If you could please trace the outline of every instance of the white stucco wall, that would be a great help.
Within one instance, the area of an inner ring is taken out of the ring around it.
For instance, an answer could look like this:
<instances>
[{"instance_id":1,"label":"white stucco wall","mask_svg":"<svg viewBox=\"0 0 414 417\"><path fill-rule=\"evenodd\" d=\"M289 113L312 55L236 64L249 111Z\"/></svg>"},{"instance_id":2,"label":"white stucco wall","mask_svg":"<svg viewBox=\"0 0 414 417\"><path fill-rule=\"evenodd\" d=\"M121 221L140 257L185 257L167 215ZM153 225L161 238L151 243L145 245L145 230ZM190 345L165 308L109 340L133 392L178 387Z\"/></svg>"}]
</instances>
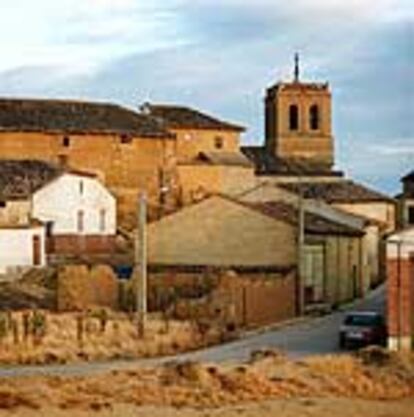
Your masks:
<instances>
[{"instance_id":1,"label":"white stucco wall","mask_svg":"<svg viewBox=\"0 0 414 417\"><path fill-rule=\"evenodd\" d=\"M40 240L40 266L45 266L46 262L45 253L45 234L44 227L38 226L40 227L28 228L14 228L9 229L5 228L0 228L0 274L6 273L10 268L12 269L18 267L28 267L33 266L34 261L33 244L33 240L34 236L38 236Z\"/></svg>"},{"instance_id":2,"label":"white stucco wall","mask_svg":"<svg viewBox=\"0 0 414 417\"><path fill-rule=\"evenodd\" d=\"M53 234L57 236L78 234L89 235L114 235L116 232L116 202L114 196L96 178L70 173L66 173L44 187L33 195L32 204L32 217L38 219L43 222L53 222ZM83 211L83 230L79 232L78 225L78 212ZM101 211L105 210L105 226L103 230L101 227Z\"/></svg>"},{"instance_id":3,"label":"white stucco wall","mask_svg":"<svg viewBox=\"0 0 414 417\"><path fill-rule=\"evenodd\" d=\"M403 259L407 259L414 254L414 227L411 227L398 232L391 235L387 238L387 259L397 259L399 258Z\"/></svg>"}]
</instances>

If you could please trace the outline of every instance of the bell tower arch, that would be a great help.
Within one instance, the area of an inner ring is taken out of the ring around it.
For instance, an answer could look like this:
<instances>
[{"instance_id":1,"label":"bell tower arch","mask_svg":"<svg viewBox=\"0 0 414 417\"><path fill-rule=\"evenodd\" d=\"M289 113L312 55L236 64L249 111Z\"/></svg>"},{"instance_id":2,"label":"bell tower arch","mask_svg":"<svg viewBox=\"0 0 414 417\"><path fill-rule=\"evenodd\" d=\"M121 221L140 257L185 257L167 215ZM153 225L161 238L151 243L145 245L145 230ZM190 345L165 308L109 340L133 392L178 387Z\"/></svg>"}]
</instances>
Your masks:
<instances>
[{"instance_id":1,"label":"bell tower arch","mask_svg":"<svg viewBox=\"0 0 414 417\"><path fill-rule=\"evenodd\" d=\"M292 82L280 82L267 89L265 101L265 137L267 150L277 157L285 159L304 159L314 163L323 164L332 168L334 161L334 142L331 124L331 95L328 83L302 82L300 78L299 55L295 54L294 76Z\"/></svg>"}]
</instances>

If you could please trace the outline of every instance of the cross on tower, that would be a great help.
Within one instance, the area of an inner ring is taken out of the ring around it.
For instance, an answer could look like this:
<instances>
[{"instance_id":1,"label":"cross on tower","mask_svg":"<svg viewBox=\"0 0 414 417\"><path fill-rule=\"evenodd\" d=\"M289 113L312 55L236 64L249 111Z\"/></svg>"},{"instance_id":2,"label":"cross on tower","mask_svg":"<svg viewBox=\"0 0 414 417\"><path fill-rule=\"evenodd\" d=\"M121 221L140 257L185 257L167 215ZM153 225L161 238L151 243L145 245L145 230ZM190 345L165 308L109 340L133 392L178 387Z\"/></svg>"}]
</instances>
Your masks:
<instances>
[{"instance_id":1,"label":"cross on tower","mask_svg":"<svg viewBox=\"0 0 414 417\"><path fill-rule=\"evenodd\" d=\"M297 53L295 53L294 60L295 60L294 73L294 80L295 82L299 82L299 54Z\"/></svg>"}]
</instances>

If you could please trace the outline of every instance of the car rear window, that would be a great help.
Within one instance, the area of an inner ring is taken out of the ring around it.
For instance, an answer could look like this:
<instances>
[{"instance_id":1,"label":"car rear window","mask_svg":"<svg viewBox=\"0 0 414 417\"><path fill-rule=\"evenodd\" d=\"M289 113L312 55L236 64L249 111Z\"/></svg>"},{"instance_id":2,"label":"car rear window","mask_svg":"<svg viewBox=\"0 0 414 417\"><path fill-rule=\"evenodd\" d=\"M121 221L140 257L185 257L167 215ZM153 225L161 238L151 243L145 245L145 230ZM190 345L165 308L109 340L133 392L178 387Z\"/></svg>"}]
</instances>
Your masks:
<instances>
[{"instance_id":1,"label":"car rear window","mask_svg":"<svg viewBox=\"0 0 414 417\"><path fill-rule=\"evenodd\" d=\"M350 315L346 316L345 321L344 320L345 325L358 326L370 326L381 325L382 323L382 319L380 316L360 315Z\"/></svg>"}]
</instances>

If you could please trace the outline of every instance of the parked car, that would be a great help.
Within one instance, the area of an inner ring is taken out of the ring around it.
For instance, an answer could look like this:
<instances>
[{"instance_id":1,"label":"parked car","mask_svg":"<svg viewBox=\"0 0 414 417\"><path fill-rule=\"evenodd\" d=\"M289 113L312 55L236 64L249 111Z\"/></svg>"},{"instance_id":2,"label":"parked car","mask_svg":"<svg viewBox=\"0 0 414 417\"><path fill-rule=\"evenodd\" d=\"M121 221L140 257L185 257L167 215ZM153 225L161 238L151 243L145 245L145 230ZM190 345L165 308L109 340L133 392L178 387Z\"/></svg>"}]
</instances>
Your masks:
<instances>
[{"instance_id":1,"label":"parked car","mask_svg":"<svg viewBox=\"0 0 414 417\"><path fill-rule=\"evenodd\" d=\"M340 328L339 335L339 345L341 348L356 347L362 347L375 344L384 345L386 342L386 327L383 315L377 312L367 311L354 311L346 314L343 323Z\"/></svg>"}]
</instances>

